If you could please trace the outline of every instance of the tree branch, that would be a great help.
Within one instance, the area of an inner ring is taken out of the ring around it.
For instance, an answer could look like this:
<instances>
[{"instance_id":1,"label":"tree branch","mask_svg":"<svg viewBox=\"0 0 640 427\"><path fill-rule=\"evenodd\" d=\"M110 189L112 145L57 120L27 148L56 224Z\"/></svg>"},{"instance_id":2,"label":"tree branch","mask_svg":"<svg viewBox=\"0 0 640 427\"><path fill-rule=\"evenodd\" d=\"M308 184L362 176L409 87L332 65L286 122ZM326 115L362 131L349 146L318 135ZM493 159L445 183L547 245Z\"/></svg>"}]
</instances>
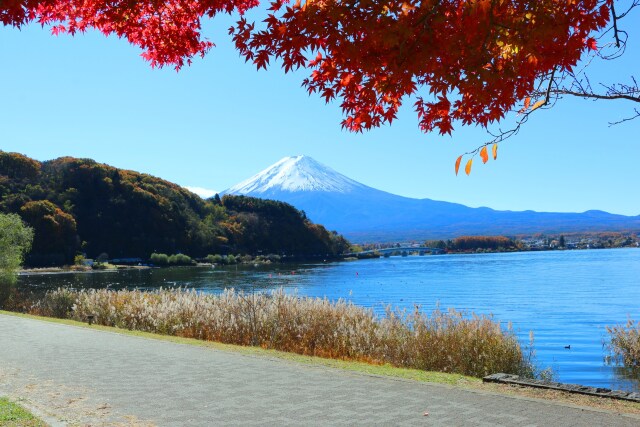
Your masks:
<instances>
[{"instance_id":1,"label":"tree branch","mask_svg":"<svg viewBox=\"0 0 640 427\"><path fill-rule=\"evenodd\" d=\"M611 13L613 24L614 36L616 43L616 47L620 49L620 44L619 33L617 24L617 20L618 18L615 11L614 1L611 1L610 5Z\"/></svg>"},{"instance_id":2,"label":"tree branch","mask_svg":"<svg viewBox=\"0 0 640 427\"><path fill-rule=\"evenodd\" d=\"M558 89L553 91L554 94L561 95L568 95L585 98L608 100L622 99L634 102L640 102L640 92L635 91L631 93L636 93L639 95L626 94L622 93L606 94L601 94L585 92L580 92L574 91L567 89Z\"/></svg>"},{"instance_id":3,"label":"tree branch","mask_svg":"<svg viewBox=\"0 0 640 427\"><path fill-rule=\"evenodd\" d=\"M609 127L613 126L629 121L633 120L639 117L640 117L640 110L636 109L634 109L635 115L629 117L613 122L609 122Z\"/></svg>"}]
</instances>

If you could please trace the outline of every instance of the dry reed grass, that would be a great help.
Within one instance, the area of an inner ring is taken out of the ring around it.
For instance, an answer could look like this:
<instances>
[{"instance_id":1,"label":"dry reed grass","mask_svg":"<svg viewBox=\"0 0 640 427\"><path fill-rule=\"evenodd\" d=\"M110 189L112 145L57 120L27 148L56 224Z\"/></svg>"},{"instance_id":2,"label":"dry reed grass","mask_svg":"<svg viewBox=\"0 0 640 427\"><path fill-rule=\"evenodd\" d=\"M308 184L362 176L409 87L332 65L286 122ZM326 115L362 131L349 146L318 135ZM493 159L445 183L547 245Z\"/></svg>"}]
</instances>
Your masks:
<instances>
[{"instance_id":1,"label":"dry reed grass","mask_svg":"<svg viewBox=\"0 0 640 427\"><path fill-rule=\"evenodd\" d=\"M302 297L285 293L281 290L270 293L251 294L227 290L218 296L180 289L161 289L153 292L131 291L59 289L49 293L32 308L34 314L85 321L91 315L95 323L109 326L233 344L257 346L308 355L376 363L389 363L395 366L462 374L479 377L492 373L501 372L530 376L536 376L532 349L523 349L510 326L505 330L489 316L465 315L454 310L444 311L437 309L427 316L417 307L411 313L387 308L385 317L377 317L372 311L342 300L331 302L326 299Z\"/></svg>"},{"instance_id":2,"label":"dry reed grass","mask_svg":"<svg viewBox=\"0 0 640 427\"><path fill-rule=\"evenodd\" d=\"M606 330L610 336L610 343L606 345L610 354L608 361L620 364L621 362L625 367L640 371L640 323L635 323L630 317L625 325L606 326ZM635 373L640 375L639 371Z\"/></svg>"}]
</instances>

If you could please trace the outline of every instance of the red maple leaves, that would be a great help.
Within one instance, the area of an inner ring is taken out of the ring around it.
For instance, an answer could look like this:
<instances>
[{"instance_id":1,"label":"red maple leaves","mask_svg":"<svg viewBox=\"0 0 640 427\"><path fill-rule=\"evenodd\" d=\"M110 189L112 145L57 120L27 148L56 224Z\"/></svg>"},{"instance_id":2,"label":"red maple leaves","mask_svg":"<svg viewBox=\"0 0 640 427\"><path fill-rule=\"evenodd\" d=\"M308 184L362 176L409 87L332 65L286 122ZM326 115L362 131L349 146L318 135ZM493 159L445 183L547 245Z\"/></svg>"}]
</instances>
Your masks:
<instances>
[{"instance_id":1,"label":"red maple leaves","mask_svg":"<svg viewBox=\"0 0 640 427\"><path fill-rule=\"evenodd\" d=\"M425 132L436 130L442 134L450 134L456 122L486 126L503 118L506 113L533 91L536 80L553 69L569 69L576 65L584 50L595 48L595 41L588 36L608 23L609 11L606 2L595 0L572 1L546 0L426 0L420 1L356 0L315 0L291 7L280 2L272 3L264 30L247 29L251 24L241 19L236 28L231 29L237 49L249 60L262 64L266 54L281 61L285 70L302 66L309 68L312 74L302 82L310 93L318 93L328 102L335 98L340 99L345 118L341 125L351 131L361 131L392 122L403 100L414 97L420 129ZM306 57L318 54L315 58L305 62Z\"/></svg>"},{"instance_id":2,"label":"red maple leaves","mask_svg":"<svg viewBox=\"0 0 640 427\"><path fill-rule=\"evenodd\" d=\"M196 56L204 56L213 45L210 41L201 39L201 18L207 16L212 17L220 12L231 13L236 11L242 14L248 9L258 5L258 0L67 0L3 0L0 4L0 20L6 25L18 26L34 20L44 25L52 25L52 34L83 32L90 28L96 29L107 35L114 34L143 49L142 55L153 67L171 65L178 69L187 64Z\"/></svg>"},{"instance_id":3,"label":"red maple leaves","mask_svg":"<svg viewBox=\"0 0 640 427\"><path fill-rule=\"evenodd\" d=\"M302 67L311 70L303 85L309 93L317 93L327 101L338 99L345 116L341 126L356 132L391 123L403 101L413 99L421 131L451 134L455 123L487 125L503 118L519 101L527 99L537 79L554 69L572 69L586 49L598 49L592 33L605 26L609 19L608 0L406 0L309 0L292 4L277 0L269 7L263 30L242 18L229 31L240 54L260 68L266 68L274 60L279 61L286 72ZM106 34L115 34L142 48L142 56L154 66L173 65L178 69L197 55L204 55L214 44L200 36L201 18L221 13L243 12L258 5L258 0L3 0L0 4L0 22L17 26L33 20L52 25L52 33L84 31L93 27Z\"/></svg>"}]
</instances>

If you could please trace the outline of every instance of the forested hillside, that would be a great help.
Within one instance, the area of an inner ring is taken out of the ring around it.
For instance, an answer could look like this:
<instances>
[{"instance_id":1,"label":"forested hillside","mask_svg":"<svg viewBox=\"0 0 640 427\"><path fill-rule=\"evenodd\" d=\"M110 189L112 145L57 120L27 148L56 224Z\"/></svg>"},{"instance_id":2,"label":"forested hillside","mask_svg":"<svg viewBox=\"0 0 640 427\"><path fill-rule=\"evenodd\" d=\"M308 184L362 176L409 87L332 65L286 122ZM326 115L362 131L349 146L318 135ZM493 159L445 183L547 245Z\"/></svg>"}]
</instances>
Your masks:
<instances>
[{"instance_id":1,"label":"forested hillside","mask_svg":"<svg viewBox=\"0 0 640 427\"><path fill-rule=\"evenodd\" d=\"M72 262L76 253L84 253L90 258L106 252L111 258L134 257L147 258L152 252L183 253L196 257L212 253L273 253L306 256L334 255L347 249L348 244L342 237L308 221L302 212L285 203L244 197L226 196L222 199L203 200L198 196L175 184L146 174L116 168L90 160L65 157L41 163L18 153L0 152L0 211L19 214L36 232L32 250L27 257L27 264L34 266L58 265Z\"/></svg>"}]
</instances>

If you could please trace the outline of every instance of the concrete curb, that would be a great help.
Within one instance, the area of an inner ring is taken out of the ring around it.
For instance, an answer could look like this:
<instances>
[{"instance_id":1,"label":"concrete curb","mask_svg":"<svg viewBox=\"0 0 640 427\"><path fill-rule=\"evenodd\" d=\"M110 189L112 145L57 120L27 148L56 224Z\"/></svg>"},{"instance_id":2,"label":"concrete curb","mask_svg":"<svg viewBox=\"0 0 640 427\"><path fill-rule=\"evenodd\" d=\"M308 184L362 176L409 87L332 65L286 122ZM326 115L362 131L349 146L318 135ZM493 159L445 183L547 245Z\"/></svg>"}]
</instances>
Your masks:
<instances>
[{"instance_id":1,"label":"concrete curb","mask_svg":"<svg viewBox=\"0 0 640 427\"><path fill-rule=\"evenodd\" d=\"M502 373L498 373L484 377L482 382L493 383L508 384L529 387L554 390L578 394L607 398L634 402L640 404L640 392L627 392L602 388L591 387L574 384L568 384L531 379L525 378L521 378L517 375L513 375Z\"/></svg>"}]
</instances>

